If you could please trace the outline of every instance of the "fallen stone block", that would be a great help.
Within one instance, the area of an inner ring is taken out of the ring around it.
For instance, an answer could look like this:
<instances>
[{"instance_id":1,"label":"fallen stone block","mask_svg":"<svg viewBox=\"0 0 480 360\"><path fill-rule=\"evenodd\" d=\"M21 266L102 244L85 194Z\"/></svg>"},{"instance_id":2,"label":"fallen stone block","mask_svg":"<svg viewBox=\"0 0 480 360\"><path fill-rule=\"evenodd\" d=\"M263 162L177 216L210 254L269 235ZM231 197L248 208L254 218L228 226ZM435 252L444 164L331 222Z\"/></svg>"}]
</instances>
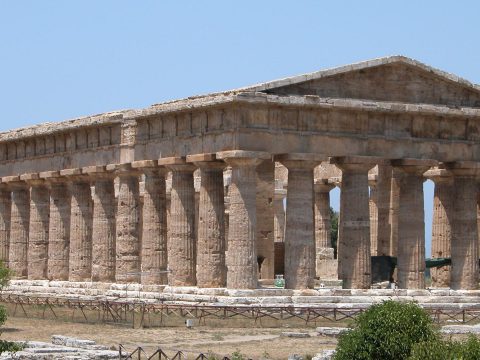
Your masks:
<instances>
[{"instance_id":1,"label":"fallen stone block","mask_svg":"<svg viewBox=\"0 0 480 360\"><path fill-rule=\"evenodd\" d=\"M331 336L337 336L349 330L349 328L339 327L317 327L316 330L318 335Z\"/></svg>"},{"instance_id":2,"label":"fallen stone block","mask_svg":"<svg viewBox=\"0 0 480 360\"><path fill-rule=\"evenodd\" d=\"M282 332L280 336L282 337L297 338L307 338L311 337L310 334L306 333L294 332Z\"/></svg>"}]
</instances>

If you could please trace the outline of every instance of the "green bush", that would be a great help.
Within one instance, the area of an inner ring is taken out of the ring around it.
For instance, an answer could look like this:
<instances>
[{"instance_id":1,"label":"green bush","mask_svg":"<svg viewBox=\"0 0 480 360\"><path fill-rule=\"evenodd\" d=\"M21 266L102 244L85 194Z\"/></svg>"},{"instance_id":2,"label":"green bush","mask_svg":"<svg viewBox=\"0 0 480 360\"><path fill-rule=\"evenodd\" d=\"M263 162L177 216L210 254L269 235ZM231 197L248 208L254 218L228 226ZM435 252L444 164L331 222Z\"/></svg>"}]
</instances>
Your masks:
<instances>
[{"instance_id":1,"label":"green bush","mask_svg":"<svg viewBox=\"0 0 480 360\"><path fill-rule=\"evenodd\" d=\"M467 360L476 360L480 359L480 340L472 335L465 341L448 341L436 340L419 343L415 345L412 351L412 354L409 358L409 360L452 360L456 359Z\"/></svg>"},{"instance_id":2,"label":"green bush","mask_svg":"<svg viewBox=\"0 0 480 360\"><path fill-rule=\"evenodd\" d=\"M437 341L438 337L430 317L424 310L414 303L401 303L393 301L387 301L381 304L374 305L355 319L353 329L344 333L340 336L334 357L335 360L369 360L373 359L392 360L398 360L407 359L410 355L413 347L416 343Z\"/></svg>"}]
</instances>

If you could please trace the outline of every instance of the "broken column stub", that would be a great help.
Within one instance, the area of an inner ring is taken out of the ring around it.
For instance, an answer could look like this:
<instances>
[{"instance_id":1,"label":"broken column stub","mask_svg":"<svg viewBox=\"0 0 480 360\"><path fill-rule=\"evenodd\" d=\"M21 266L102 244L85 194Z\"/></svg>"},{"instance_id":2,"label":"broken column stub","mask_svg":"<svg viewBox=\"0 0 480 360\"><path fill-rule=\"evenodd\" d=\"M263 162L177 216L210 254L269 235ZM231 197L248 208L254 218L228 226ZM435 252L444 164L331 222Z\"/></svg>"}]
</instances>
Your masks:
<instances>
[{"instance_id":1,"label":"broken column stub","mask_svg":"<svg viewBox=\"0 0 480 360\"><path fill-rule=\"evenodd\" d=\"M142 211L143 219L142 236L141 259L141 280L142 284L151 285L157 284L166 285L168 281L167 226L166 193L166 181L167 169L162 166L158 166L158 162L153 160L145 160L132 162L132 167L142 172L145 177L145 189L143 199L143 207Z\"/></svg>"},{"instance_id":2,"label":"broken column stub","mask_svg":"<svg viewBox=\"0 0 480 360\"><path fill-rule=\"evenodd\" d=\"M446 169L435 168L427 171L424 176L433 181L435 185L434 192L434 197L432 227L431 253L432 258L450 258L451 254L452 226L452 221L454 193L453 174ZM431 268L430 270L433 287L450 287L451 265L446 265L436 268Z\"/></svg>"},{"instance_id":3,"label":"broken column stub","mask_svg":"<svg viewBox=\"0 0 480 360\"><path fill-rule=\"evenodd\" d=\"M29 221L30 205L28 185L25 182L21 181L19 176L11 176L2 178L2 183L5 183L11 191L11 203L10 234L9 259L9 268L13 273L12 278L17 279L26 279L28 274L27 258L29 229Z\"/></svg>"},{"instance_id":4,"label":"broken column stub","mask_svg":"<svg viewBox=\"0 0 480 360\"><path fill-rule=\"evenodd\" d=\"M60 176L60 171L49 171L39 173L40 178L44 179L50 191L50 213L49 230L48 251L47 274L47 279L52 280L67 281L69 276L69 263L70 231L71 203L70 190L67 179Z\"/></svg>"},{"instance_id":5,"label":"broken column stub","mask_svg":"<svg viewBox=\"0 0 480 360\"><path fill-rule=\"evenodd\" d=\"M141 283L141 277L140 214L139 173L137 170L132 168L131 163L124 163L107 165L106 171L114 171L118 179L119 187L117 203L116 230L116 248L115 271L115 281L121 283Z\"/></svg>"},{"instance_id":6,"label":"broken column stub","mask_svg":"<svg viewBox=\"0 0 480 360\"><path fill-rule=\"evenodd\" d=\"M200 287L226 287L225 240L225 219L223 171L226 166L225 162L216 160L215 154L200 154L196 155L187 156L187 162L192 162L200 169L201 183L200 191L199 210L197 252L197 285Z\"/></svg>"},{"instance_id":7,"label":"broken column stub","mask_svg":"<svg viewBox=\"0 0 480 360\"><path fill-rule=\"evenodd\" d=\"M92 225L92 281L111 282L115 281L116 220L115 222L116 209L114 185L114 180L115 174L111 171L107 171L105 166L90 166L82 169L82 173L89 175L91 183L94 187Z\"/></svg>"},{"instance_id":8,"label":"broken column stub","mask_svg":"<svg viewBox=\"0 0 480 360\"><path fill-rule=\"evenodd\" d=\"M27 256L28 262L28 279L33 280L42 280L47 278L48 245L49 237L49 218L50 204L49 191L44 180L40 178L38 173L23 174L19 177L30 186L30 216L29 231L28 252Z\"/></svg>"},{"instance_id":9,"label":"broken column stub","mask_svg":"<svg viewBox=\"0 0 480 360\"><path fill-rule=\"evenodd\" d=\"M478 192L477 180L480 173L480 163L463 161L461 162L448 163L444 165L454 176L454 195L453 210L451 226L452 235L451 248L451 278L450 287L455 290L461 289L466 290L478 289L479 274L478 263L478 251L477 202L477 198L474 194Z\"/></svg>"},{"instance_id":10,"label":"broken column stub","mask_svg":"<svg viewBox=\"0 0 480 360\"><path fill-rule=\"evenodd\" d=\"M398 232L397 257L398 281L399 288L418 289L423 289L425 286L425 248L424 217L423 174L431 167L436 165L436 161L432 160L408 159L400 159L398 160L392 160L392 166L399 171L398 177L399 191Z\"/></svg>"},{"instance_id":11,"label":"broken column stub","mask_svg":"<svg viewBox=\"0 0 480 360\"><path fill-rule=\"evenodd\" d=\"M68 178L70 187L71 199L70 234L69 263L69 281L87 281L91 280L92 241L92 203L90 179L88 175L83 174L79 167L74 169L66 169L60 171L60 175Z\"/></svg>"},{"instance_id":12,"label":"broken column stub","mask_svg":"<svg viewBox=\"0 0 480 360\"><path fill-rule=\"evenodd\" d=\"M263 160L271 159L270 154L264 152L236 150L217 152L217 158L225 161L232 169L231 183L229 187L229 217L228 250L226 259L227 269L227 288L255 289L258 285L258 272L256 248L256 167Z\"/></svg>"},{"instance_id":13,"label":"broken column stub","mask_svg":"<svg viewBox=\"0 0 480 360\"><path fill-rule=\"evenodd\" d=\"M195 193L193 173L195 169L194 165L186 162L185 158L180 157L160 158L158 164L166 167L172 171L172 187L170 201L170 224L168 228L168 237L169 241L168 245L169 273L168 284L174 286L196 286L196 249L195 226Z\"/></svg>"},{"instance_id":14,"label":"broken column stub","mask_svg":"<svg viewBox=\"0 0 480 360\"><path fill-rule=\"evenodd\" d=\"M322 162L329 158L318 154L303 154L293 153L291 154L284 154L275 156L275 160L281 162L288 170L288 186L286 216L285 249L285 287L292 289L302 289L313 288L316 272L314 216L313 208L314 202L314 178L313 169Z\"/></svg>"},{"instance_id":15,"label":"broken column stub","mask_svg":"<svg viewBox=\"0 0 480 360\"><path fill-rule=\"evenodd\" d=\"M341 235L339 239L342 251L338 253L342 258L343 267L341 276L344 288L359 288L368 289L371 285L370 219L368 177L368 171L377 164L383 162L381 158L362 156L354 157L339 157L331 158L330 162L334 164L342 170L342 181L341 194L342 212L339 225Z\"/></svg>"}]
</instances>

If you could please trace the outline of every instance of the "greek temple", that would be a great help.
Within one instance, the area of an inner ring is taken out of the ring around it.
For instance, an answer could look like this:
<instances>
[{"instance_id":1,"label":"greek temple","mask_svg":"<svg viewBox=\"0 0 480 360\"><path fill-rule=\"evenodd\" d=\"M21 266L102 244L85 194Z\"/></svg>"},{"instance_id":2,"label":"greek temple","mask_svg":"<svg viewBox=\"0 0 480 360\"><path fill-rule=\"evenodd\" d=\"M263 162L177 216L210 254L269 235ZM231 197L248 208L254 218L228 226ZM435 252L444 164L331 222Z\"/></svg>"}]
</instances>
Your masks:
<instances>
[{"instance_id":1,"label":"greek temple","mask_svg":"<svg viewBox=\"0 0 480 360\"><path fill-rule=\"evenodd\" d=\"M47 123L0 133L0 257L17 279L183 286L203 288L255 289L272 283L276 274L284 274L286 289L311 289L326 277L338 278L346 289L369 289L372 283L372 256L396 258L395 280L399 289L425 289L425 235L423 182L430 179L435 185L432 243L432 257L451 259L449 265L431 270L432 286L471 290L479 287L478 182L480 171L480 87L458 77L402 56L391 56L228 91L156 104L144 109L119 111L54 123ZM330 190L337 186L341 189L337 251L335 255L330 240Z\"/></svg>"}]
</instances>

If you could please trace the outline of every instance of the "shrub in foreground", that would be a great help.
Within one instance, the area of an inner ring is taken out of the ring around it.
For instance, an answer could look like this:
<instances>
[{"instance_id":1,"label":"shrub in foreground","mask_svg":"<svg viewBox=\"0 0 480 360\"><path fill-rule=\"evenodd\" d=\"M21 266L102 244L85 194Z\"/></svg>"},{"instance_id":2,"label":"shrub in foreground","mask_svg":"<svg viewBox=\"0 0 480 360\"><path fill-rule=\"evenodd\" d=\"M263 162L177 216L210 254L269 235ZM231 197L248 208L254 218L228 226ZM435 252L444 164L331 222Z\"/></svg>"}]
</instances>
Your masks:
<instances>
[{"instance_id":1,"label":"shrub in foreground","mask_svg":"<svg viewBox=\"0 0 480 360\"><path fill-rule=\"evenodd\" d=\"M369 360L373 359L392 360L401 360L409 357L415 344L423 342L429 343L439 341L438 335L434 328L431 318L424 310L414 303L401 303L393 301L387 301L380 304L374 305L355 319L353 328L340 336L334 357L335 360Z\"/></svg>"},{"instance_id":2,"label":"shrub in foreground","mask_svg":"<svg viewBox=\"0 0 480 360\"><path fill-rule=\"evenodd\" d=\"M480 340L472 335L465 341L448 341L437 340L419 343L415 345L408 360L476 360L480 359Z\"/></svg>"}]
</instances>

